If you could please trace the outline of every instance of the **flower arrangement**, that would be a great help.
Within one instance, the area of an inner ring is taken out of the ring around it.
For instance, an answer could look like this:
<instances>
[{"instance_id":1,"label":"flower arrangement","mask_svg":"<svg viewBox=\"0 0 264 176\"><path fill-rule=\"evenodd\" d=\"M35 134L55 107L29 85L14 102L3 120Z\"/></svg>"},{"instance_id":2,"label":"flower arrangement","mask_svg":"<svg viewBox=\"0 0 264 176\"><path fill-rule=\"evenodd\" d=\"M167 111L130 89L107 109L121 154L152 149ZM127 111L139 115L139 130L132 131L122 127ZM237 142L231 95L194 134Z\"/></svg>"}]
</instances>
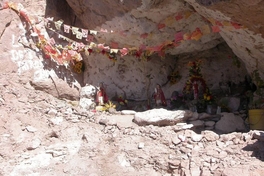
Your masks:
<instances>
[{"instance_id":1,"label":"flower arrangement","mask_svg":"<svg viewBox=\"0 0 264 176\"><path fill-rule=\"evenodd\" d=\"M193 61L188 63L189 68L190 66L189 73L189 79L187 80L185 85L183 91L185 94L190 94L193 87L193 83L195 82L199 82L203 89L205 95L208 96L210 95L209 90L205 81L201 73L201 65L202 61L200 60L196 60L198 61Z\"/></svg>"}]
</instances>

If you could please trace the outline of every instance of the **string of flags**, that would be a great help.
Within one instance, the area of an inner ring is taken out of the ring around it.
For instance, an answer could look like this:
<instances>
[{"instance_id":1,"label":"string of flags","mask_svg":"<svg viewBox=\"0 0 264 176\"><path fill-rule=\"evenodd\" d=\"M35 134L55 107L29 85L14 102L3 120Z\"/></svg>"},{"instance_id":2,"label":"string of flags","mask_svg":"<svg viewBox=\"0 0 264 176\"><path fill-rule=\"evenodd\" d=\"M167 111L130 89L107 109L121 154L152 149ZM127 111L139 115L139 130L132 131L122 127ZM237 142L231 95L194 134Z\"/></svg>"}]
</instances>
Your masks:
<instances>
[{"instance_id":1,"label":"string of flags","mask_svg":"<svg viewBox=\"0 0 264 176\"><path fill-rule=\"evenodd\" d=\"M99 31L79 28L75 26L64 24L63 20L53 21L53 18L44 18L46 29L50 30L58 35L58 38L68 41L68 45L64 46L57 44L54 38L48 38L43 35L35 24L35 18L28 15L22 4L17 3L8 2L1 6L3 10L9 8L15 11L25 19L32 28L33 30L32 36L38 38L38 42L36 45L42 50L45 57L53 59L59 65L63 65L67 66L71 63L74 64L82 60L81 52L86 52L87 54L96 53L101 53L105 55L110 59L114 61L116 60L116 54L120 54L121 58L127 55L132 55L138 58L148 60L150 55L157 53L159 56L164 57L167 49L178 47L182 42L192 40L199 41L204 35L221 32L222 27L228 30L240 29L245 27L237 23L226 21L218 21L211 18L207 20L213 25L206 24L200 27L198 27L193 31L187 32L179 31L175 33L174 37L170 40L165 41L158 45L154 46L147 46L143 44L138 46L140 47L120 48L118 43L113 41L106 45L103 43L95 43L94 41L98 33L117 33L123 36L125 36L123 31L115 31L103 29ZM173 22L188 18L191 16L192 12L186 11L166 18L157 25L158 29L161 29L172 24ZM152 35L152 33L145 33L137 35L141 38L146 38ZM75 36L76 40L71 39L65 36L67 34L71 34ZM66 34L64 35L58 32L62 31Z\"/></svg>"}]
</instances>

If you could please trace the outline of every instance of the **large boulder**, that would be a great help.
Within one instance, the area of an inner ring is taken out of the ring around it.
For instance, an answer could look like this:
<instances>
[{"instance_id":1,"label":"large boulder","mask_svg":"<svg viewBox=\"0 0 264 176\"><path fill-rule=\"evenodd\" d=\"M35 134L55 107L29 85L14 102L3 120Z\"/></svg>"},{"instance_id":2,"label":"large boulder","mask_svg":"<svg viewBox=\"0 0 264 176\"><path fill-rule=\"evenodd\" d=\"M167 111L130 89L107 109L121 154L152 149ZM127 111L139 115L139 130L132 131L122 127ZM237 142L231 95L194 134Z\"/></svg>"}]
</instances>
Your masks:
<instances>
[{"instance_id":1,"label":"large boulder","mask_svg":"<svg viewBox=\"0 0 264 176\"><path fill-rule=\"evenodd\" d=\"M239 116L235 115L232 113L222 113L223 117L216 123L215 128L218 131L222 133L227 133L239 131L243 132L247 130L246 129L243 119Z\"/></svg>"},{"instance_id":2,"label":"large boulder","mask_svg":"<svg viewBox=\"0 0 264 176\"><path fill-rule=\"evenodd\" d=\"M189 111L179 110L175 111L171 111L164 109L160 108L162 109L154 109L142 112L139 112L134 115L134 122L139 125L141 126L146 125L166 126L170 125L174 125L178 123L186 120L192 117L193 112Z\"/></svg>"},{"instance_id":3,"label":"large boulder","mask_svg":"<svg viewBox=\"0 0 264 176\"><path fill-rule=\"evenodd\" d=\"M96 93L96 87L87 84L87 85L81 88L80 93L80 99L79 106L84 109L94 109L96 105L95 100L94 102Z\"/></svg>"}]
</instances>

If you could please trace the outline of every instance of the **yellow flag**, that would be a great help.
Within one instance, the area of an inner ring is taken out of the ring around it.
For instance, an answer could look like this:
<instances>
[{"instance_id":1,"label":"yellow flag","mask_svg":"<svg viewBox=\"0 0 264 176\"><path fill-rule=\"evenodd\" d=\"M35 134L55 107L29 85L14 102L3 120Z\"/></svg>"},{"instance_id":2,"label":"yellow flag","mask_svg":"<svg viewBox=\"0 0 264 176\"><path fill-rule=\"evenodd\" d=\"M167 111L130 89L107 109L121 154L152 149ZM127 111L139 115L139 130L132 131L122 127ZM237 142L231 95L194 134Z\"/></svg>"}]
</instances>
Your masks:
<instances>
[{"instance_id":1,"label":"yellow flag","mask_svg":"<svg viewBox=\"0 0 264 176\"><path fill-rule=\"evenodd\" d=\"M186 19L190 17L192 13L191 11L187 11L184 13L185 19Z\"/></svg>"},{"instance_id":2,"label":"yellow flag","mask_svg":"<svg viewBox=\"0 0 264 176\"><path fill-rule=\"evenodd\" d=\"M166 18L165 21L165 25L168 26L172 26L173 22L175 21L173 16L170 16Z\"/></svg>"},{"instance_id":3,"label":"yellow flag","mask_svg":"<svg viewBox=\"0 0 264 176\"><path fill-rule=\"evenodd\" d=\"M209 25L205 25L201 27L201 30L204 35L206 34L210 34L211 32Z\"/></svg>"}]
</instances>

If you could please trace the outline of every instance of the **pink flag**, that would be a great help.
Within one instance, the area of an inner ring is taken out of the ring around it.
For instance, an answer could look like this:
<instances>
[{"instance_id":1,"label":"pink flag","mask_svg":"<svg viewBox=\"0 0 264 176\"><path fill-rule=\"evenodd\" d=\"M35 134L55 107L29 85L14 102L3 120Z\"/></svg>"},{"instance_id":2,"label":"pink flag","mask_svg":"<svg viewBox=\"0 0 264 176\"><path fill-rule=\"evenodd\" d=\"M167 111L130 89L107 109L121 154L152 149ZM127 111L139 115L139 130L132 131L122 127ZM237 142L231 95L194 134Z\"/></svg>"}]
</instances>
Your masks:
<instances>
[{"instance_id":1,"label":"pink flag","mask_svg":"<svg viewBox=\"0 0 264 176\"><path fill-rule=\"evenodd\" d=\"M181 32L179 32L175 34L175 42L179 42L183 40L183 33Z\"/></svg>"},{"instance_id":2,"label":"pink flag","mask_svg":"<svg viewBox=\"0 0 264 176\"><path fill-rule=\"evenodd\" d=\"M99 44L96 46L100 49L105 50L109 50L111 48L108 46L104 46L104 44Z\"/></svg>"},{"instance_id":3,"label":"pink flag","mask_svg":"<svg viewBox=\"0 0 264 176\"><path fill-rule=\"evenodd\" d=\"M54 38L50 38L49 42L51 45L55 45L56 42L55 42Z\"/></svg>"},{"instance_id":4,"label":"pink flag","mask_svg":"<svg viewBox=\"0 0 264 176\"><path fill-rule=\"evenodd\" d=\"M122 57L128 54L128 49L126 48L122 48L124 49L120 49L121 54L121 58Z\"/></svg>"},{"instance_id":5,"label":"pink flag","mask_svg":"<svg viewBox=\"0 0 264 176\"><path fill-rule=\"evenodd\" d=\"M100 31L100 32L107 33L109 31L106 29L101 28Z\"/></svg>"}]
</instances>

